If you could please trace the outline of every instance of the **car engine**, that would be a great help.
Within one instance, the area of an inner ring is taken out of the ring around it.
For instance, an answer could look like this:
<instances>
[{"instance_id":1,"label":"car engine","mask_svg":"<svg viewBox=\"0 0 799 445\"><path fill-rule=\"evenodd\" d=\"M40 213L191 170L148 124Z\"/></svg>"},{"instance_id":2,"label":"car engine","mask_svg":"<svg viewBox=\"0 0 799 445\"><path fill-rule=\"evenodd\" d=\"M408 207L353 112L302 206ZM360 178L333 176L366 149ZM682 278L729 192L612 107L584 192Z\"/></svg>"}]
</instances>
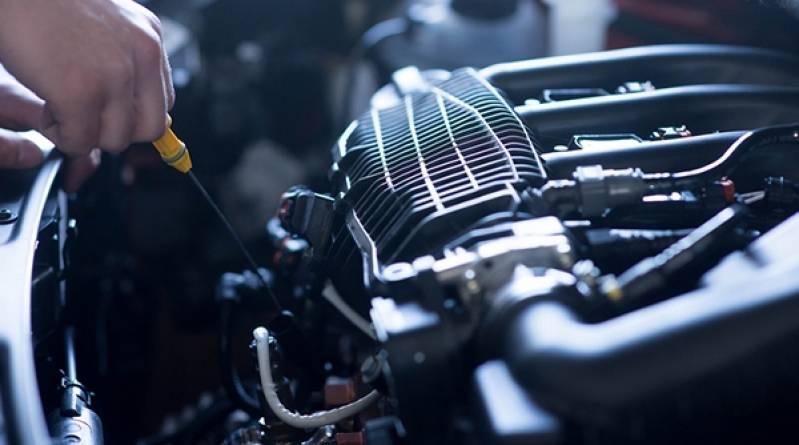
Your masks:
<instances>
[{"instance_id":1,"label":"car engine","mask_svg":"<svg viewBox=\"0 0 799 445\"><path fill-rule=\"evenodd\" d=\"M325 159L325 179L285 190L275 215L260 215L269 246L256 257L260 270L226 270L215 276L213 311L221 391L172 429L135 443L318 444L618 444L755 443L794 437L799 381L799 254L799 57L776 50L726 45L672 43L452 69L399 68L370 99L368 109L347 125ZM92 404L105 396L77 379L74 323L86 323L66 291L73 270L91 259L69 254L77 235L66 195L53 185L62 160L53 150L41 170L4 177L0 197L0 276L3 283L0 340L0 443L103 443L102 425L110 419ZM213 354L194 351L199 369ZM30 134L46 150L52 146Z\"/></svg>"},{"instance_id":2,"label":"car engine","mask_svg":"<svg viewBox=\"0 0 799 445\"><path fill-rule=\"evenodd\" d=\"M789 157L799 139L790 70L795 60L742 47L664 46L498 65L479 71L464 69L431 78L411 67L401 74L393 102L373 108L350 125L334 148L329 177L336 191L322 196L300 186L285 193L279 216L281 229L308 242L303 258L315 277L329 277L341 299L363 318L354 326L373 325L382 382L409 443L457 442L442 425L457 425L459 416L480 434L480 443L565 443L570 420L600 436L608 431L616 441L653 434L666 441L719 433L709 424L695 425L690 419L723 417L730 388L718 382L735 382L735 397L742 397L753 354L792 331L778 327L776 313L786 314L792 268L772 255L791 243L793 179L793 164L761 166L777 152ZM731 131L752 118L763 117L755 129ZM752 276L772 273L774 290ZM762 379L750 380L754 392L764 391ZM758 336L743 342L735 340L743 331ZM787 352L772 351L784 365ZM683 425L676 438L670 426Z\"/></svg>"}]
</instances>

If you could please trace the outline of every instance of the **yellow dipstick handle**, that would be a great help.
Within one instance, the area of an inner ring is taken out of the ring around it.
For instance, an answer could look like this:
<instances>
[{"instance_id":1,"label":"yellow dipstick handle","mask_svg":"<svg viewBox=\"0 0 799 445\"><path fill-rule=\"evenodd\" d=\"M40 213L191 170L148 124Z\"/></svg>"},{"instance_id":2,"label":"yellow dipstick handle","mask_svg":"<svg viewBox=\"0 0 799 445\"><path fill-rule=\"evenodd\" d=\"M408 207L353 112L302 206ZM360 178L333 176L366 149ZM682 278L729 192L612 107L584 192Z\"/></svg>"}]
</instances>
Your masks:
<instances>
[{"instance_id":1,"label":"yellow dipstick handle","mask_svg":"<svg viewBox=\"0 0 799 445\"><path fill-rule=\"evenodd\" d=\"M172 120L171 116L167 115L167 125L164 134L152 143L159 153L163 161L172 167L183 173L188 173L192 168L192 162L188 150L185 145L176 135L171 129Z\"/></svg>"}]
</instances>

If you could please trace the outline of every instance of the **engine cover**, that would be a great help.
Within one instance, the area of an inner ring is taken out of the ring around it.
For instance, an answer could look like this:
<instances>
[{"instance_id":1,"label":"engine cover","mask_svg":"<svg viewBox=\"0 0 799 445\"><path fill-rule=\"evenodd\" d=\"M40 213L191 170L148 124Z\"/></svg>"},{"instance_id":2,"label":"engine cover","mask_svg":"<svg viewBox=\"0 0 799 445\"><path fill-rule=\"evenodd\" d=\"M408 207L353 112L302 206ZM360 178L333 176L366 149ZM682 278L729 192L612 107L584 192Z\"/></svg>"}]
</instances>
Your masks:
<instances>
[{"instance_id":1,"label":"engine cover","mask_svg":"<svg viewBox=\"0 0 799 445\"><path fill-rule=\"evenodd\" d=\"M335 264L347 267L364 267L366 285L380 279L384 266L440 251L444 244L485 217L503 212L514 211L519 201L518 190L544 183L546 175L530 132L500 93L470 68L453 72L447 80L430 83L425 92L405 96L399 104L382 110L373 109L351 124L334 149L331 176L337 189L338 206L345 208L346 220L335 229L330 252Z\"/></svg>"}]
</instances>

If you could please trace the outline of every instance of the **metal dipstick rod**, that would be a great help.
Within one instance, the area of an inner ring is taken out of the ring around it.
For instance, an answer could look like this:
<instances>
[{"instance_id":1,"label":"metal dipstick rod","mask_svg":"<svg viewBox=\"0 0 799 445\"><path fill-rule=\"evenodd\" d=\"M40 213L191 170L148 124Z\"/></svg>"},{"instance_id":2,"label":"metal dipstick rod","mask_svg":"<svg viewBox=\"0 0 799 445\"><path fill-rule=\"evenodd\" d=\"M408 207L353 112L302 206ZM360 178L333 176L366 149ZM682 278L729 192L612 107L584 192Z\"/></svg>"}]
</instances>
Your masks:
<instances>
[{"instance_id":1,"label":"metal dipstick rod","mask_svg":"<svg viewBox=\"0 0 799 445\"><path fill-rule=\"evenodd\" d=\"M192 170L192 161L185 143L178 138L171 128L172 120L168 115L167 126L163 135L153 142L163 161L180 172L187 174L191 181L199 191L213 211L222 223L255 274L259 282L269 296L277 312L281 311L281 305L259 270L258 265L233 227Z\"/></svg>"}]
</instances>

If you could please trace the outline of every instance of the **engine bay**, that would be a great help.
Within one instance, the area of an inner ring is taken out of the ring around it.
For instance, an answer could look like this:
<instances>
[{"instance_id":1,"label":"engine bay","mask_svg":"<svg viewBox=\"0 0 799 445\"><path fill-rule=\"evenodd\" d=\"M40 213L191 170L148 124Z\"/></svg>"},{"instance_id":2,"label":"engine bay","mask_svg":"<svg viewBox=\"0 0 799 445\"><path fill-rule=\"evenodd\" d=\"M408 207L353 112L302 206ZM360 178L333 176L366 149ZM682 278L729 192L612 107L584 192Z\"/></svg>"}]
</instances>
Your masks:
<instances>
[{"instance_id":1,"label":"engine bay","mask_svg":"<svg viewBox=\"0 0 799 445\"><path fill-rule=\"evenodd\" d=\"M799 150L799 57L780 50L718 44L672 44L644 46L448 69L408 66L393 70L362 112L346 123L328 151L315 153L296 168L315 175L292 175L293 163L277 166L294 185L270 198L274 212L241 200L247 221L259 237L254 249L258 270L248 270L247 262L207 259L204 247L231 243L216 230L194 240L166 222L169 215L200 219L181 198L161 203L157 214L136 211L137 196L115 189L69 197L56 185L62 159L45 139L28 135L51 153L42 169L3 176L0 198L1 319L0 328L0 443L88 443L108 443L175 444L619 444L755 443L793 437L797 405L799 355L792 346L799 337ZM145 221L128 241L140 255L129 255L112 227L97 230L98 209L112 208L116 219ZM162 186L133 154L118 169L145 191ZM177 415L170 399L200 400ZM170 268L195 257L207 268ZM201 375L201 392L181 385ZM182 242L195 249L172 257ZM169 368L170 360L185 360L185 368ZM178 195L180 178L166 181ZM216 195L224 198L226 182L220 181ZM164 307L164 298L185 295ZM173 291L182 285L199 293Z\"/></svg>"}]
</instances>

